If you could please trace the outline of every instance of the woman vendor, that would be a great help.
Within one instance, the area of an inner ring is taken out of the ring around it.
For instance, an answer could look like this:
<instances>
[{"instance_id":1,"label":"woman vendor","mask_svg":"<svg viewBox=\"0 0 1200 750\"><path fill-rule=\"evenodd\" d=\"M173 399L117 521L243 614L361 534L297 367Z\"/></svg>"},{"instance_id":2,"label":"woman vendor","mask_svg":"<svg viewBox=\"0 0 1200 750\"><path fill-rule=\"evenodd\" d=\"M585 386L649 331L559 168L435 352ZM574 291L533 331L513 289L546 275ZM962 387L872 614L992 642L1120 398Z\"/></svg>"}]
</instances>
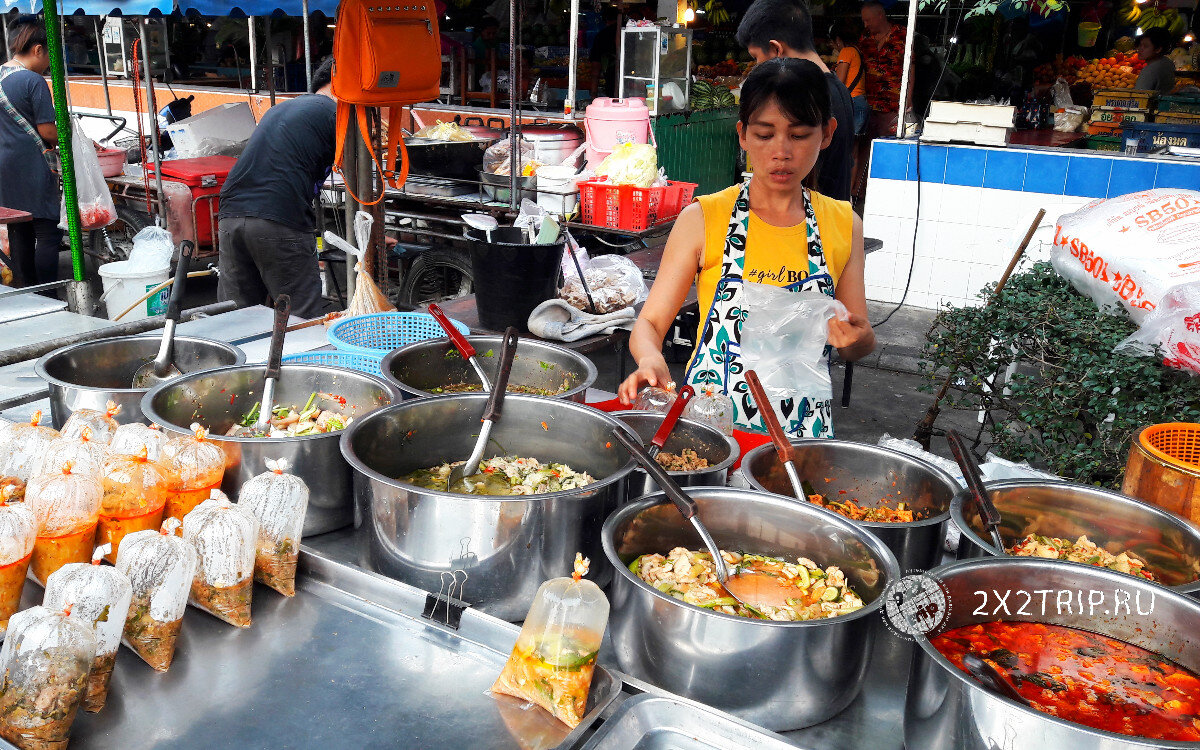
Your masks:
<instances>
[{"instance_id":1,"label":"woman vendor","mask_svg":"<svg viewBox=\"0 0 1200 750\"><path fill-rule=\"evenodd\" d=\"M804 184L838 124L830 118L829 98L822 72L812 62L778 57L756 66L743 84L737 133L755 171L749 181L700 198L680 214L668 239L656 280L631 334L630 349L638 368L619 388L620 400L629 404L644 385L665 386L672 380L661 346L694 280L704 315L685 380L695 386L712 384L723 390L735 404L734 424L740 429L765 432L763 421L746 385L740 356L741 328L747 316L743 283L747 281L787 288L792 291L814 290L839 299L849 311L849 320L832 319L828 325L828 341L846 362L856 360L872 352L876 340L866 314L862 222L847 202L834 200L808 189ZM774 404L785 428L793 437L832 437L831 388L818 393L793 393Z\"/></svg>"}]
</instances>

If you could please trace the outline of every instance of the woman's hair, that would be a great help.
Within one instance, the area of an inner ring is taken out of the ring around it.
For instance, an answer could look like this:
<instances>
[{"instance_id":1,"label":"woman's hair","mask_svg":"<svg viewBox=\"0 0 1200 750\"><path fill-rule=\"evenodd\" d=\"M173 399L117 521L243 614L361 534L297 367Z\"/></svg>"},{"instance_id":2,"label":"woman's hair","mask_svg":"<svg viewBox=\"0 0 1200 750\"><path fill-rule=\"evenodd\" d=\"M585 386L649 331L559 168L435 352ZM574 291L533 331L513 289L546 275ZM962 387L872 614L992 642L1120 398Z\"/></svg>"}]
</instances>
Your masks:
<instances>
[{"instance_id":1,"label":"woman's hair","mask_svg":"<svg viewBox=\"0 0 1200 750\"><path fill-rule=\"evenodd\" d=\"M742 86L738 117L745 128L755 113L773 100L789 119L798 124L816 127L824 127L831 117L830 99L825 74L811 61L792 58L775 58L754 66Z\"/></svg>"},{"instance_id":2,"label":"woman's hair","mask_svg":"<svg viewBox=\"0 0 1200 750\"><path fill-rule=\"evenodd\" d=\"M857 23L851 19L839 19L830 27L829 38L832 40L841 40L845 46L854 46L862 36L862 32L861 23Z\"/></svg>"},{"instance_id":3,"label":"woman's hair","mask_svg":"<svg viewBox=\"0 0 1200 750\"><path fill-rule=\"evenodd\" d=\"M1145 30L1139 40L1144 37L1149 40L1152 46L1164 54L1170 51L1172 43L1172 35L1168 29L1159 27L1155 27Z\"/></svg>"},{"instance_id":4,"label":"woman's hair","mask_svg":"<svg viewBox=\"0 0 1200 750\"><path fill-rule=\"evenodd\" d=\"M44 24L34 15L22 15L9 25L9 50L10 56L23 55L31 52L34 47L38 45L47 46L47 41Z\"/></svg>"},{"instance_id":5,"label":"woman's hair","mask_svg":"<svg viewBox=\"0 0 1200 750\"><path fill-rule=\"evenodd\" d=\"M311 89L310 93L316 93L325 86L330 84L332 80L334 61L333 56L329 56L317 67L313 74Z\"/></svg>"}]
</instances>

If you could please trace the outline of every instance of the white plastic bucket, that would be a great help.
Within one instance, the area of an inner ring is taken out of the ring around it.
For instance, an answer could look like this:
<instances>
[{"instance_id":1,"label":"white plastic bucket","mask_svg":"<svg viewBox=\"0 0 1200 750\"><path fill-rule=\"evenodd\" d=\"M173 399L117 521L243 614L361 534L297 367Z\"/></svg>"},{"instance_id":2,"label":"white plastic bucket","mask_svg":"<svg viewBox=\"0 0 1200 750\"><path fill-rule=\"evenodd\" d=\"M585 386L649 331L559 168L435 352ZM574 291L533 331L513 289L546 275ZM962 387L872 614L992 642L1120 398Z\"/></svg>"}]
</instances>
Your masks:
<instances>
[{"instance_id":1,"label":"white plastic bucket","mask_svg":"<svg viewBox=\"0 0 1200 750\"><path fill-rule=\"evenodd\" d=\"M103 284L103 298L106 302L109 320L113 320L153 288L168 280L170 272L169 267L148 270L129 267L129 261L117 261L102 265L97 269ZM165 314L169 298L170 287L166 287L139 304L122 317L121 321L134 321Z\"/></svg>"},{"instance_id":2,"label":"white plastic bucket","mask_svg":"<svg viewBox=\"0 0 1200 750\"><path fill-rule=\"evenodd\" d=\"M536 169L537 205L549 212L565 216L573 212L578 204L579 196L575 167L563 166L544 166Z\"/></svg>"}]
</instances>

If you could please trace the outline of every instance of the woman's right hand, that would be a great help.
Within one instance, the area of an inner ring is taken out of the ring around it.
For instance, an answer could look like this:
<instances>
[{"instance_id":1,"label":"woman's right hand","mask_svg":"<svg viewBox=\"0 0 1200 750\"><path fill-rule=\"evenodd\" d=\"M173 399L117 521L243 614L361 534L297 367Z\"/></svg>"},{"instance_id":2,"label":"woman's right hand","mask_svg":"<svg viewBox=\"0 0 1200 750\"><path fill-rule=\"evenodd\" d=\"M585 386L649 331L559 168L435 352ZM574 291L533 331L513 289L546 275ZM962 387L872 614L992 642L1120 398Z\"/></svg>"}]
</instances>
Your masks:
<instances>
[{"instance_id":1,"label":"woman's right hand","mask_svg":"<svg viewBox=\"0 0 1200 750\"><path fill-rule=\"evenodd\" d=\"M660 353L657 357L646 357L635 372L628 376L618 389L618 395L621 402L626 405L633 403L641 389L647 385L665 388L673 380L665 360Z\"/></svg>"}]
</instances>

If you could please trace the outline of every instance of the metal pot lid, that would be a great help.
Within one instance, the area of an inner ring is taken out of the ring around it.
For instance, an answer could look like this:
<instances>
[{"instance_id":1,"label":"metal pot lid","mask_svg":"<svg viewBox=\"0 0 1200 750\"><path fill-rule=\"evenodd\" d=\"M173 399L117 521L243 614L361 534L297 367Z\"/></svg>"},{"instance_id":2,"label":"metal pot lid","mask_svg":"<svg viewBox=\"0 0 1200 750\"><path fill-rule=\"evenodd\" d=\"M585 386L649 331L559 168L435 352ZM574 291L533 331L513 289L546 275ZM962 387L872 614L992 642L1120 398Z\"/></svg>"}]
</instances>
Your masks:
<instances>
[{"instance_id":1,"label":"metal pot lid","mask_svg":"<svg viewBox=\"0 0 1200 750\"><path fill-rule=\"evenodd\" d=\"M579 128L565 123L557 124L541 124L522 126L521 135L523 139L533 142L577 141L582 143L583 133Z\"/></svg>"}]
</instances>

